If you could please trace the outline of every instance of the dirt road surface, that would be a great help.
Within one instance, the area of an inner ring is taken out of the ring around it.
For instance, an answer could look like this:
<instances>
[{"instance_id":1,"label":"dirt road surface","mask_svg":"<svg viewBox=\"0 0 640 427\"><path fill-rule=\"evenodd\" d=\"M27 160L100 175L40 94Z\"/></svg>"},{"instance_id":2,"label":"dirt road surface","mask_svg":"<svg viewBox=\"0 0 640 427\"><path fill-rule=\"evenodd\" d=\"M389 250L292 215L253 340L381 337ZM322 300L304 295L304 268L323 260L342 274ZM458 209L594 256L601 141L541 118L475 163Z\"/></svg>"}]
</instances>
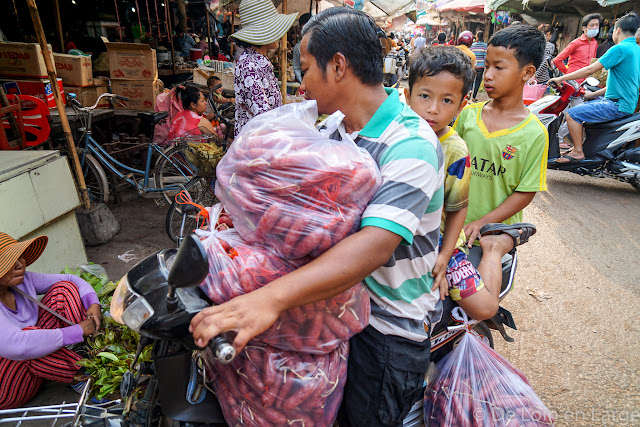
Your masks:
<instances>
[{"instance_id":1,"label":"dirt road surface","mask_svg":"<svg viewBox=\"0 0 640 427\"><path fill-rule=\"evenodd\" d=\"M548 192L538 194L525 213L525 221L536 224L539 232L519 250L519 268L514 289L502 303L512 313L519 330L512 332L515 343L508 343L494 335L497 350L527 375L542 400L555 414L558 426L615 426L640 425L640 267L640 194L629 185L611 180L582 177L565 172L548 171Z\"/></svg>"},{"instance_id":2,"label":"dirt road surface","mask_svg":"<svg viewBox=\"0 0 640 427\"><path fill-rule=\"evenodd\" d=\"M539 232L519 249L519 265L514 289L502 303L511 312L519 328L509 332L516 342L508 343L495 334L496 349L526 374L544 403L554 412L558 426L623 426L640 425L640 219L640 195L630 185L607 179L595 179L549 170L547 193L539 193L525 212L525 221L536 223ZM129 202L110 206L122 227L120 234L107 244L87 250L89 259L104 266L112 279L116 280L147 255L173 244L164 231L164 219L168 208L156 206L153 200L137 198ZM77 397L64 386L47 384L29 405L60 403ZM52 425L49 423L28 423L28 425Z\"/></svg>"}]
</instances>

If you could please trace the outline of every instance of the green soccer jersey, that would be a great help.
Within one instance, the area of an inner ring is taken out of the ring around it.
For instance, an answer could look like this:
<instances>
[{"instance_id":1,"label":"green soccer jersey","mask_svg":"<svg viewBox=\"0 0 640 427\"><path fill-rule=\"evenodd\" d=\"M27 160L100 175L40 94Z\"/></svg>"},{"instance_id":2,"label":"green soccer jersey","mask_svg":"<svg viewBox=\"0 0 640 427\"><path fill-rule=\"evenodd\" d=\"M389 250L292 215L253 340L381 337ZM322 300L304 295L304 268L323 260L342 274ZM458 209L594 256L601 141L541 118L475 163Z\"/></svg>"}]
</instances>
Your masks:
<instances>
[{"instance_id":1,"label":"green soccer jersey","mask_svg":"<svg viewBox=\"0 0 640 427\"><path fill-rule=\"evenodd\" d=\"M509 196L515 192L529 192L546 191L546 176L549 138L547 130L533 114L529 114L521 123L509 129L504 129L490 133L482 120L482 109L486 103L478 103L465 107L454 124L454 129L467 144L470 152L472 173L470 181L468 211L465 224L475 221L497 208ZM522 211L503 222L509 224L522 221Z\"/></svg>"}]
</instances>

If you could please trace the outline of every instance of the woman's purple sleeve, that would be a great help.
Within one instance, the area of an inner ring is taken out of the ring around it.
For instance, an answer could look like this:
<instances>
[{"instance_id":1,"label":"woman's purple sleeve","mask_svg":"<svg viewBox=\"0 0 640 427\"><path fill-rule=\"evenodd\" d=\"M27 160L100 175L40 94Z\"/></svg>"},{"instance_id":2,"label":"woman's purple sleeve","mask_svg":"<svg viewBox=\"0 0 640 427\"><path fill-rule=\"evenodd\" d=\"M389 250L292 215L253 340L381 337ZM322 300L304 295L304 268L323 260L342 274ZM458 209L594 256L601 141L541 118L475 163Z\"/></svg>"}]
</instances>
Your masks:
<instances>
[{"instance_id":1,"label":"woman's purple sleeve","mask_svg":"<svg viewBox=\"0 0 640 427\"><path fill-rule=\"evenodd\" d=\"M86 310L93 304L100 304L96 293L89 283L77 276L69 274L47 274L31 272L27 272L30 281L38 295L44 294L56 283L62 281L66 281L74 283L78 289L82 302Z\"/></svg>"},{"instance_id":2,"label":"woman's purple sleeve","mask_svg":"<svg viewBox=\"0 0 640 427\"><path fill-rule=\"evenodd\" d=\"M12 360L23 360L36 359L50 354L65 346L81 342L83 341L83 331L81 325L76 325L58 329L43 329L23 330L14 324L4 315L0 312L0 342L4 343L0 348L0 357Z\"/></svg>"}]
</instances>

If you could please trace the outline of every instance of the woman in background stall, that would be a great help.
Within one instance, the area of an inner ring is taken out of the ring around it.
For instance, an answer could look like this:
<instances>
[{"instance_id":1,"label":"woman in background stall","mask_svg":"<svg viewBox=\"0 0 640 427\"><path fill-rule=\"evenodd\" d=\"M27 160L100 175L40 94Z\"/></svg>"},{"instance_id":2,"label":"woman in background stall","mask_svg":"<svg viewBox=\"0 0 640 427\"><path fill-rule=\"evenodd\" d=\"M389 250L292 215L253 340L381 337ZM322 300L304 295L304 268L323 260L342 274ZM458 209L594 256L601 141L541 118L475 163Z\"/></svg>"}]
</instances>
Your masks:
<instances>
[{"instance_id":1,"label":"woman in background stall","mask_svg":"<svg viewBox=\"0 0 640 427\"><path fill-rule=\"evenodd\" d=\"M282 105L283 101L278 82L274 73L273 66L267 57L268 50L277 49L279 40L285 35L296 19L297 13L287 15L279 14L270 0L242 0L239 6L239 12L242 28L231 36L237 44L245 49L235 65L234 84L236 101L235 120L235 137L250 119L262 113L276 108Z\"/></svg>"}]
</instances>

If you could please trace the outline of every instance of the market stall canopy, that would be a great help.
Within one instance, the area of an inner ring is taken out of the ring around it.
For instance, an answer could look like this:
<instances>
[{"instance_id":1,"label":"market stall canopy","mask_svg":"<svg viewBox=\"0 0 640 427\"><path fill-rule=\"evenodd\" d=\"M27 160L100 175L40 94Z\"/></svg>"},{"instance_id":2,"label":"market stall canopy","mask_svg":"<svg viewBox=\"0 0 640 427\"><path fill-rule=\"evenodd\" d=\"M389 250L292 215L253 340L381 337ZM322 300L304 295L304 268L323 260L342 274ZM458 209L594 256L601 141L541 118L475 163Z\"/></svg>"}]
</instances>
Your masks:
<instances>
[{"instance_id":1,"label":"market stall canopy","mask_svg":"<svg viewBox=\"0 0 640 427\"><path fill-rule=\"evenodd\" d=\"M425 17L421 17L416 23L416 25L421 26L426 26L424 25L433 26L438 26L443 25L440 21L436 21L436 20Z\"/></svg>"},{"instance_id":2,"label":"market stall canopy","mask_svg":"<svg viewBox=\"0 0 640 427\"><path fill-rule=\"evenodd\" d=\"M596 12L598 8L626 3L630 9L636 9L640 2L636 1L622 0L576 0L568 2L565 0L486 0L485 13L492 10L505 9L507 8L519 11L542 12L573 13L577 12L583 15L592 12Z\"/></svg>"},{"instance_id":3,"label":"market stall canopy","mask_svg":"<svg viewBox=\"0 0 640 427\"><path fill-rule=\"evenodd\" d=\"M450 10L463 12L478 13L483 13L485 9L485 0L453 0L437 8L437 10L441 12Z\"/></svg>"},{"instance_id":4,"label":"market stall canopy","mask_svg":"<svg viewBox=\"0 0 640 427\"><path fill-rule=\"evenodd\" d=\"M368 14L378 22L382 22L416 10L416 0L372 0L365 1L362 10ZM312 12L315 13L315 0L287 0L287 13L299 12L299 14ZM320 0L319 9L321 11L333 6L340 6L357 7L357 0ZM276 7L281 11L281 6L282 0L273 0Z\"/></svg>"}]
</instances>

